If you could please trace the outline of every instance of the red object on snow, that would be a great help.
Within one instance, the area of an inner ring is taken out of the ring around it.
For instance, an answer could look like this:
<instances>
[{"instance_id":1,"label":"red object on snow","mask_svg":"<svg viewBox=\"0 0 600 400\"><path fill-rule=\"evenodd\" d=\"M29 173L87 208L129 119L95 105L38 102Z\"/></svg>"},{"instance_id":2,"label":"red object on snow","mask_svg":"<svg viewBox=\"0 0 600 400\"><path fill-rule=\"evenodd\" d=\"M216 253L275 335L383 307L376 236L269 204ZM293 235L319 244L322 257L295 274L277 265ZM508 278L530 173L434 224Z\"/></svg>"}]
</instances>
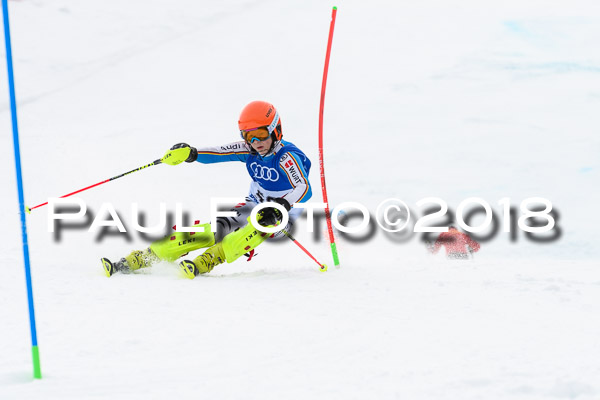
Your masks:
<instances>
[{"instance_id":1,"label":"red object on snow","mask_svg":"<svg viewBox=\"0 0 600 400\"><path fill-rule=\"evenodd\" d=\"M441 233L438 237L431 252L435 255L443 245L446 249L446 255L448 258L465 259L469 258L469 254L476 252L480 249L480 244L466 234L459 231L455 227L450 227L449 231Z\"/></svg>"}]
</instances>

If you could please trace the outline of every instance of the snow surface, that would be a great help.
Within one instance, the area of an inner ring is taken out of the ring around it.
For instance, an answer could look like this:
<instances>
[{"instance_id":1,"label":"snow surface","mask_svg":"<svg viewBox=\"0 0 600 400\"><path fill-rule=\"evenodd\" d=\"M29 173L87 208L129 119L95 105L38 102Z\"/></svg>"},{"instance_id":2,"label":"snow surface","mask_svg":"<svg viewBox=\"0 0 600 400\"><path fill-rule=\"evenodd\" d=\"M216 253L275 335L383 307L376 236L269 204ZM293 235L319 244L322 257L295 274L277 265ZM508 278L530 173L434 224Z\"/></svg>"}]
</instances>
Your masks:
<instances>
[{"instance_id":1,"label":"snow surface","mask_svg":"<svg viewBox=\"0 0 600 400\"><path fill-rule=\"evenodd\" d=\"M314 239L301 219L297 239L331 267L326 274L289 241L263 245L252 262L238 261L192 281L182 278L175 264L164 263L136 274L105 277L98 262L101 256L116 258L147 244L136 234L97 238L99 233L68 229L57 242L47 230L47 209L35 210L27 219L43 379L33 381L8 96L0 97L0 188L0 266L0 399L297 398L346 399L600 399L600 251L597 246L600 156L600 8L595 1L412 2L233 1L221 2L138 0L119 1L25 0L9 1L26 202L30 207L153 161L174 143L185 141L200 147L237 140L236 120L241 107L254 98L274 102L282 117L285 137L306 151L313 162L314 201L321 201L317 143L318 109L325 49L332 5L339 6L328 82L325 115L325 163L330 202L358 201L374 212L381 200L400 197L418 214L417 200L432 196L443 198L454 211L465 197L482 197L499 213L498 201L507 196L516 207L526 197L548 197L560 214L561 239L545 244L532 242L519 230L513 243L501 230L470 262L452 261L428 254L416 233L404 241L377 228L370 240L354 242L338 237L342 268L335 270L324 234ZM157 223L158 202L165 202L172 211L178 201L198 219L209 220L209 196L244 196L249 180L243 164L156 166L80 194L92 211L106 201L112 203L130 227L130 204L137 201L151 223ZM0 93L7 93L6 72L1 73Z\"/></svg>"}]
</instances>

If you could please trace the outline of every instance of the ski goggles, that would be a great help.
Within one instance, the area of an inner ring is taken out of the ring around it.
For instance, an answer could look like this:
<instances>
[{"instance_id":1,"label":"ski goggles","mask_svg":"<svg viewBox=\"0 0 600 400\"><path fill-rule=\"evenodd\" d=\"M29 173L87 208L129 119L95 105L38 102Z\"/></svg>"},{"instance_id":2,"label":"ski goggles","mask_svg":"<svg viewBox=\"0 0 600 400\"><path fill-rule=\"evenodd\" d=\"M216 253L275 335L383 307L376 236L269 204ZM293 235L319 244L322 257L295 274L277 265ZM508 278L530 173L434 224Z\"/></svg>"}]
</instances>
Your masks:
<instances>
[{"instance_id":1,"label":"ski goggles","mask_svg":"<svg viewBox=\"0 0 600 400\"><path fill-rule=\"evenodd\" d=\"M261 127L244 130L240 131L242 138L248 143L252 143L255 141L262 141L267 140L270 136L270 132L268 131L268 127L264 126L266 127Z\"/></svg>"}]
</instances>

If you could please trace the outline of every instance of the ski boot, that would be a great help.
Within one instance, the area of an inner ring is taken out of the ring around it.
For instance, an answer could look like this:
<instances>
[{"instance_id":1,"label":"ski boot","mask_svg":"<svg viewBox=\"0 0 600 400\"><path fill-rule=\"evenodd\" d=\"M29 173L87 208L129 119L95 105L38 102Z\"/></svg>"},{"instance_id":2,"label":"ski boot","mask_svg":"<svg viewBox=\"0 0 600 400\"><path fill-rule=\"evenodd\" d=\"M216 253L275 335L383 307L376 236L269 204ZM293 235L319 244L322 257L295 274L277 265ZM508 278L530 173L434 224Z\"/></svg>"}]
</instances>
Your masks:
<instances>
[{"instance_id":1,"label":"ski boot","mask_svg":"<svg viewBox=\"0 0 600 400\"><path fill-rule=\"evenodd\" d=\"M187 260L180 262L180 266L186 277L192 279L197 275L210 272L215 266L224 262L231 263L238 259L242 255L250 252L267 239L271 235L261 231L252 224L248 216L248 224L242 228L235 231L225 236L222 241L214 245L208 249L200 256L191 261Z\"/></svg>"},{"instance_id":2,"label":"ski boot","mask_svg":"<svg viewBox=\"0 0 600 400\"><path fill-rule=\"evenodd\" d=\"M193 261L185 260L179 263L181 269L187 278L194 279L197 275L210 272L215 266L225 262L225 257L223 252L222 243L218 243L208 249Z\"/></svg>"},{"instance_id":3,"label":"ski boot","mask_svg":"<svg viewBox=\"0 0 600 400\"><path fill-rule=\"evenodd\" d=\"M122 272L127 273L142 268L148 267L160 260L152 250L149 248L147 249L138 251L134 251L129 255L114 263L106 258L102 258L101 260L105 272L108 278L116 272Z\"/></svg>"}]
</instances>

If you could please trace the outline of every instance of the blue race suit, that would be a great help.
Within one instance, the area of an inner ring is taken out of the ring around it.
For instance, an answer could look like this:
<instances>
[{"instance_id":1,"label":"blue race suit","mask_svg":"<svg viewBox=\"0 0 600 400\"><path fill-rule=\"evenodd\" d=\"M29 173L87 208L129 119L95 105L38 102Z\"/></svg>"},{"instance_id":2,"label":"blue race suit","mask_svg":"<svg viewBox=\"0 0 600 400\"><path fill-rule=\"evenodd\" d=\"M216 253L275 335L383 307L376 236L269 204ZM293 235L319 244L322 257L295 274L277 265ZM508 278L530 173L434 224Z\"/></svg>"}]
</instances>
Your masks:
<instances>
[{"instance_id":1,"label":"blue race suit","mask_svg":"<svg viewBox=\"0 0 600 400\"><path fill-rule=\"evenodd\" d=\"M216 147L199 148L197 161L204 164L221 162L236 161L245 162L247 170L252 180L248 196L249 200L256 203L266 202L268 197L277 198L284 198L291 205L308 201L312 195L311 187L308 179L311 163L307 156L292 143L283 140L276 143L271 151L264 156L258 155L245 141L239 141ZM289 213L293 222L301 213L302 209L293 208Z\"/></svg>"}]
</instances>

